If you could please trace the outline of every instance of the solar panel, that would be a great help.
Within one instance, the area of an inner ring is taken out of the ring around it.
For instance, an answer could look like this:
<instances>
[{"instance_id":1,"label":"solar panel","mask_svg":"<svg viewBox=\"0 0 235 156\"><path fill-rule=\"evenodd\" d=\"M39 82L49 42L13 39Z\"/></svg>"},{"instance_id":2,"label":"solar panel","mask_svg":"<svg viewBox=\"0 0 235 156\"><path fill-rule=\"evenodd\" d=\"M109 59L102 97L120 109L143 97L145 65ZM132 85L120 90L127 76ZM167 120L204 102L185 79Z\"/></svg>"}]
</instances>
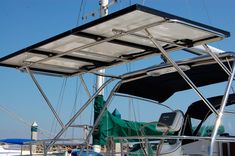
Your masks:
<instances>
[{"instance_id":1,"label":"solar panel","mask_svg":"<svg viewBox=\"0 0 235 156\"><path fill-rule=\"evenodd\" d=\"M127 62L153 55L159 54L160 52L151 42L145 32L146 28L155 39L159 41L160 45L167 51L171 51L178 50L197 45L206 44L210 42L220 40L229 36L228 32L212 27L159 11L139 5L134 5L94 21L65 32L56 36L16 52L0 59L0 65L17 68L29 67L31 70L36 71L53 74L59 74L69 76L75 74L92 71Z\"/></svg>"}]
</instances>

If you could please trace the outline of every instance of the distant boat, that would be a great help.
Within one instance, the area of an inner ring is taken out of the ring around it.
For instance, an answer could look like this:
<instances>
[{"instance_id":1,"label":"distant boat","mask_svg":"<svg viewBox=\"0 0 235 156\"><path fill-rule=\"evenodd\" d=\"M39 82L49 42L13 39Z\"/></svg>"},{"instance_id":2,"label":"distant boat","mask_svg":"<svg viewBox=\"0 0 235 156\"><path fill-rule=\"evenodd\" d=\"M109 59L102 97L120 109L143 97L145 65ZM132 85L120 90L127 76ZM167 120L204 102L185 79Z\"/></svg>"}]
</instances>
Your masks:
<instances>
[{"instance_id":1,"label":"distant boat","mask_svg":"<svg viewBox=\"0 0 235 156\"><path fill-rule=\"evenodd\" d=\"M17 156L22 155L29 155L30 153L30 149L29 147L26 149L22 147L26 144L25 143L32 141L31 139L1 139L0 142L0 156L6 156L19 155Z\"/></svg>"}]
</instances>

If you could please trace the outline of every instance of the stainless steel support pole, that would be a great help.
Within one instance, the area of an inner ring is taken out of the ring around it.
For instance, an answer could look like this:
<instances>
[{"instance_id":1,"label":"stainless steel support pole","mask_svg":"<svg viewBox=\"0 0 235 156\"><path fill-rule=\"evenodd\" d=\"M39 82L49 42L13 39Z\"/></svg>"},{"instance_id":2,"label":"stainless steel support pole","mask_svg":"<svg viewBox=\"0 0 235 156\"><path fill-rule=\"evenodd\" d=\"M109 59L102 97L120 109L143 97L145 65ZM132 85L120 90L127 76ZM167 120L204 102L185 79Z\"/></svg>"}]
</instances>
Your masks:
<instances>
[{"instance_id":1,"label":"stainless steel support pole","mask_svg":"<svg viewBox=\"0 0 235 156\"><path fill-rule=\"evenodd\" d=\"M115 79L116 78L112 78L108 80L93 94L95 95L92 95L92 97L88 99L88 100L77 112L67 123L64 127L65 128L62 128L60 132L55 136L53 140L55 141L51 141L48 146L47 149L48 150L56 141L68 128L77 118L87 107L94 99L102 89Z\"/></svg>"},{"instance_id":2,"label":"stainless steel support pole","mask_svg":"<svg viewBox=\"0 0 235 156\"><path fill-rule=\"evenodd\" d=\"M221 67L229 76L231 75L231 71L222 63L224 62L221 62L221 61L217 55L213 52L212 51L208 46L209 45L204 44L206 45L203 45L203 46L206 50L214 59Z\"/></svg>"},{"instance_id":3,"label":"stainless steel support pole","mask_svg":"<svg viewBox=\"0 0 235 156\"><path fill-rule=\"evenodd\" d=\"M213 106L201 93L196 86L184 72L177 64L176 62L175 64L175 61L171 59L167 53L162 47L154 38L146 28L145 30L149 38L152 42L161 52L173 66L178 72L182 77L190 86L198 95L201 98L211 111L217 115L218 115L218 112L217 111Z\"/></svg>"},{"instance_id":4,"label":"stainless steel support pole","mask_svg":"<svg viewBox=\"0 0 235 156\"><path fill-rule=\"evenodd\" d=\"M162 140L160 139L166 140L170 140L168 139L174 140L178 139L183 140L211 140L211 137L206 137L202 136L204 137L196 136L174 136L170 135L172 136L136 136L120 137L114 137L113 136L114 140L118 140L122 139L126 140L133 139L131 140L136 139L141 140L145 139L154 140ZM235 142L235 138L233 137L216 137L216 141L221 142Z\"/></svg>"},{"instance_id":5,"label":"stainless steel support pole","mask_svg":"<svg viewBox=\"0 0 235 156\"><path fill-rule=\"evenodd\" d=\"M115 144L112 136L111 141L112 139L111 144L111 148L112 156L114 156L115 151L114 153Z\"/></svg>"},{"instance_id":6,"label":"stainless steel support pole","mask_svg":"<svg viewBox=\"0 0 235 156\"><path fill-rule=\"evenodd\" d=\"M118 141L120 141L121 152L121 156L124 156L123 149L123 140L122 139Z\"/></svg>"},{"instance_id":7,"label":"stainless steel support pole","mask_svg":"<svg viewBox=\"0 0 235 156\"><path fill-rule=\"evenodd\" d=\"M110 94L106 102L101 111L94 124L87 137L85 141L85 145L86 144L88 143L91 136L94 131L94 130L98 125L105 111L108 107L110 103L116 89L120 86L121 82L120 80L115 86L110 93ZM84 149L84 147L83 145L80 151L79 156L81 156L82 153Z\"/></svg>"},{"instance_id":8,"label":"stainless steel support pole","mask_svg":"<svg viewBox=\"0 0 235 156\"><path fill-rule=\"evenodd\" d=\"M147 139L142 140L144 141L146 148L145 146L146 156L149 156L150 155L149 150L148 143L148 139Z\"/></svg>"},{"instance_id":9,"label":"stainless steel support pole","mask_svg":"<svg viewBox=\"0 0 235 156\"><path fill-rule=\"evenodd\" d=\"M30 156L32 156L32 142L30 142Z\"/></svg>"},{"instance_id":10,"label":"stainless steel support pole","mask_svg":"<svg viewBox=\"0 0 235 156\"><path fill-rule=\"evenodd\" d=\"M89 98L91 97L91 95L87 86L82 76L83 75L79 75L81 82L85 90L86 91Z\"/></svg>"},{"instance_id":11,"label":"stainless steel support pole","mask_svg":"<svg viewBox=\"0 0 235 156\"><path fill-rule=\"evenodd\" d=\"M27 67L26 66L26 70L34 82L38 89L41 94L45 100L47 104L52 112L56 119L59 123L62 128L64 128L64 125L62 121L57 113L51 103L42 89L40 85L29 68Z\"/></svg>"},{"instance_id":12,"label":"stainless steel support pole","mask_svg":"<svg viewBox=\"0 0 235 156\"><path fill-rule=\"evenodd\" d=\"M226 87L224 96L223 97L219 112L219 114L216 119L215 126L212 133L212 137L210 147L210 156L214 155L213 154L213 149L216 137L219 127L221 123L222 118L224 110L225 107L229 96L229 94L232 84L234 78L235 70L235 62L234 60L232 74L230 76L228 80L228 83Z\"/></svg>"},{"instance_id":13,"label":"stainless steel support pole","mask_svg":"<svg viewBox=\"0 0 235 156\"><path fill-rule=\"evenodd\" d=\"M23 155L23 147L22 146L24 145L21 145L21 156Z\"/></svg>"},{"instance_id":14,"label":"stainless steel support pole","mask_svg":"<svg viewBox=\"0 0 235 156\"><path fill-rule=\"evenodd\" d=\"M43 141L43 155L46 156L47 156L46 143L47 142Z\"/></svg>"}]
</instances>

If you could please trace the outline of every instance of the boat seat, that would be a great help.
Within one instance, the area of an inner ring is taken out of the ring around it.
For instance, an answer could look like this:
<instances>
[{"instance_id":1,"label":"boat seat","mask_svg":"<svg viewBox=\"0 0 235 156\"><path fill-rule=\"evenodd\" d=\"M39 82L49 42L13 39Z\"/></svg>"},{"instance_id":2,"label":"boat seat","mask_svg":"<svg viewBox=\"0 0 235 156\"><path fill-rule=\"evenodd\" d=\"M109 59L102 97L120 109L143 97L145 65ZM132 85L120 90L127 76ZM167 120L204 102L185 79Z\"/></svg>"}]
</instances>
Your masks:
<instances>
[{"instance_id":1,"label":"boat seat","mask_svg":"<svg viewBox=\"0 0 235 156\"><path fill-rule=\"evenodd\" d=\"M157 125L157 129L164 132L167 131L171 131L176 132L180 130L183 124L184 119L184 115L182 111L178 110L171 112L162 113L160 117Z\"/></svg>"}]
</instances>

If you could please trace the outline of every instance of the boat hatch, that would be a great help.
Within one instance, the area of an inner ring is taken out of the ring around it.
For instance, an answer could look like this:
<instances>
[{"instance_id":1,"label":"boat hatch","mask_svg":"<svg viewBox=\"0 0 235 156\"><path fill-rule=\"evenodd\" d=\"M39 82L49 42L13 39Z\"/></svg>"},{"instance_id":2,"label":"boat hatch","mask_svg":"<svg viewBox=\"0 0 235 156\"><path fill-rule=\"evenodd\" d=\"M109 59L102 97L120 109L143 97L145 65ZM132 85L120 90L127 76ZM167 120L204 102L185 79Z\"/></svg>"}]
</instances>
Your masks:
<instances>
[{"instance_id":1,"label":"boat hatch","mask_svg":"<svg viewBox=\"0 0 235 156\"><path fill-rule=\"evenodd\" d=\"M149 39L145 32L146 28L167 52L182 49L215 41L220 40L230 35L228 32L202 24L179 17L143 6L139 5L134 5L117 12L70 30L58 35L28 47L11 54L0 59L0 65L10 67L23 69L28 67L35 72L41 72L49 74L56 74L68 76L85 72L92 71L130 61L143 58L152 55L160 53Z\"/></svg>"},{"instance_id":2,"label":"boat hatch","mask_svg":"<svg viewBox=\"0 0 235 156\"><path fill-rule=\"evenodd\" d=\"M136 96L153 100L160 102L164 102L166 100L176 92L186 90L191 88L184 80L177 71L168 64L163 64L148 68L131 73L122 76L124 82L120 86L116 92ZM189 60L176 62L179 66L195 84L198 87L221 82L228 80L228 76L224 70L220 68L216 61L210 56L202 56ZM227 68L231 67L235 58L235 53L225 53L218 56Z\"/></svg>"}]
</instances>

